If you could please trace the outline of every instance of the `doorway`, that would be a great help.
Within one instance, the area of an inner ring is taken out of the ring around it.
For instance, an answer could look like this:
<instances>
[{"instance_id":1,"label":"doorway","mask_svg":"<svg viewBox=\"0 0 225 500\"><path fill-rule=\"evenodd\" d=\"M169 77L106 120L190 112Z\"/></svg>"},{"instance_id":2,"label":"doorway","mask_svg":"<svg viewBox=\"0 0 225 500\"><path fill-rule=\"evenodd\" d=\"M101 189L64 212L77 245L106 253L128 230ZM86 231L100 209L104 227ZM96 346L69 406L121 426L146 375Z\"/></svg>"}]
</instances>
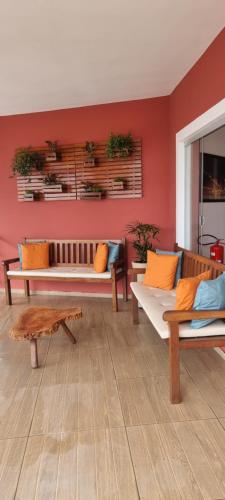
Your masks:
<instances>
[{"instance_id":1,"label":"doorway","mask_svg":"<svg viewBox=\"0 0 225 500\"><path fill-rule=\"evenodd\" d=\"M199 186L199 253L206 257L210 257L210 245L206 241L213 243L213 239L203 235L212 235L219 239L225 240L225 126L223 126L199 140L199 146L200 151Z\"/></svg>"},{"instance_id":2,"label":"doorway","mask_svg":"<svg viewBox=\"0 0 225 500\"><path fill-rule=\"evenodd\" d=\"M193 237L192 208L193 205L192 200L193 195L192 184L192 143L209 134L219 128L225 125L225 98L218 103L185 127L176 134L176 240L180 246L191 249L193 245Z\"/></svg>"}]
</instances>

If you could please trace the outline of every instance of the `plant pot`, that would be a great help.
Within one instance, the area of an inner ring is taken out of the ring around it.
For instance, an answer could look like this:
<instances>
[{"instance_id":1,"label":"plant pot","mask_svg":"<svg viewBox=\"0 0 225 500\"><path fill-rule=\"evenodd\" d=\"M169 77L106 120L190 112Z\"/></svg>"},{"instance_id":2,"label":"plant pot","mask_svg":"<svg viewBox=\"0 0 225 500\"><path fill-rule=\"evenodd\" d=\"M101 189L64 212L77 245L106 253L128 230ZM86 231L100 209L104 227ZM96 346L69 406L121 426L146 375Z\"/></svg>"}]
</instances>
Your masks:
<instances>
[{"instance_id":1,"label":"plant pot","mask_svg":"<svg viewBox=\"0 0 225 500\"><path fill-rule=\"evenodd\" d=\"M53 152L51 153L47 153L46 156L46 162L53 162L57 160L57 152Z\"/></svg>"},{"instance_id":2,"label":"plant pot","mask_svg":"<svg viewBox=\"0 0 225 500\"><path fill-rule=\"evenodd\" d=\"M99 200L103 198L104 194L103 192L85 192L81 194L80 197L81 200Z\"/></svg>"},{"instance_id":3,"label":"plant pot","mask_svg":"<svg viewBox=\"0 0 225 500\"><path fill-rule=\"evenodd\" d=\"M50 185L45 185L43 189L43 192L46 193L53 193L51 192L58 193L62 193L63 189L63 188L62 184L48 184Z\"/></svg>"},{"instance_id":4,"label":"plant pot","mask_svg":"<svg viewBox=\"0 0 225 500\"><path fill-rule=\"evenodd\" d=\"M84 166L88 166L87 167L89 166L92 167L96 165L96 158L87 158L84 162Z\"/></svg>"},{"instance_id":5,"label":"plant pot","mask_svg":"<svg viewBox=\"0 0 225 500\"><path fill-rule=\"evenodd\" d=\"M123 190L125 189L125 185L123 181L113 181L113 190Z\"/></svg>"},{"instance_id":6,"label":"plant pot","mask_svg":"<svg viewBox=\"0 0 225 500\"><path fill-rule=\"evenodd\" d=\"M39 199L39 194L37 193L24 193L24 201L29 202L38 201Z\"/></svg>"},{"instance_id":7,"label":"plant pot","mask_svg":"<svg viewBox=\"0 0 225 500\"><path fill-rule=\"evenodd\" d=\"M147 263L142 263L134 261L132 261L132 268L146 269L147 267ZM137 281L139 282L143 282L144 276L144 274L138 274L137 277ZM139 308L142 308L139 302L138 304Z\"/></svg>"}]
</instances>

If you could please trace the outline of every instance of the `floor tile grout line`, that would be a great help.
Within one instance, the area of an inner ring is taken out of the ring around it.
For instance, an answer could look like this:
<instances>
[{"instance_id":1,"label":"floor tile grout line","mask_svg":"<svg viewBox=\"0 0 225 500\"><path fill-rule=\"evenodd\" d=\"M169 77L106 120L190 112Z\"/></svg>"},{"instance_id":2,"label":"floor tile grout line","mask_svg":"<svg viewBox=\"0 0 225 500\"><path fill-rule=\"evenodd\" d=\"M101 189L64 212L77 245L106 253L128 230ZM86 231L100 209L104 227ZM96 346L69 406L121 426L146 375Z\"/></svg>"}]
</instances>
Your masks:
<instances>
[{"instance_id":1,"label":"floor tile grout line","mask_svg":"<svg viewBox=\"0 0 225 500\"><path fill-rule=\"evenodd\" d=\"M216 419L220 419L219 418L216 414L210 403L207 401L204 395L201 390L202 389L199 389L195 382L195 381L190 372L188 368L186 368L187 370L187 372L192 382L196 388L198 392L201 396L204 401L210 409L215 416Z\"/></svg>"},{"instance_id":2,"label":"floor tile grout line","mask_svg":"<svg viewBox=\"0 0 225 500\"><path fill-rule=\"evenodd\" d=\"M107 330L106 329L107 340L108 338L110 356L114 373L115 377L116 384L119 400L121 408L122 415L124 424L124 428L126 436L127 443L130 457L132 467L134 475L136 488L137 490L138 499L141 500L141 495L139 490L138 483L136 475L135 469L131 452L130 444L129 442L127 430L125 421L124 414L121 401L118 385L118 382L116 376L114 364L109 341L108 336Z\"/></svg>"},{"instance_id":3,"label":"floor tile grout line","mask_svg":"<svg viewBox=\"0 0 225 500\"><path fill-rule=\"evenodd\" d=\"M24 451L21 463L17 481L15 489L14 498L14 500L16 499L17 491L18 491L18 487L21 476L23 466L29 438L31 437L30 433L33 421L35 411L39 394L42 381L44 374L44 373L46 366L47 357L49 352L50 346L50 344L52 340L52 335L49 340L48 346L45 357L43 363L43 370L41 375L36 398L33 410L33 412L29 428L27 437L26 438L26 442Z\"/></svg>"}]
</instances>

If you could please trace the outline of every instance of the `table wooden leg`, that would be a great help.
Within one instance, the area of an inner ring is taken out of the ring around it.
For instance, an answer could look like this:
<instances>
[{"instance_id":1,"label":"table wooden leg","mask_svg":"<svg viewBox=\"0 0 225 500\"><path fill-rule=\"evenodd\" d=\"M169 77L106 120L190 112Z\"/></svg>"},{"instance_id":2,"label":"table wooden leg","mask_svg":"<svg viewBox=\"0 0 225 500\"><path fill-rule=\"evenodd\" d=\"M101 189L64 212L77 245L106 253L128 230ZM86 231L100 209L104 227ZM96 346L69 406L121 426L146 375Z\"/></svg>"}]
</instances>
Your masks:
<instances>
[{"instance_id":1,"label":"table wooden leg","mask_svg":"<svg viewBox=\"0 0 225 500\"><path fill-rule=\"evenodd\" d=\"M64 331L72 343L76 343L77 342L76 339L66 324L65 321L62 321L61 324Z\"/></svg>"},{"instance_id":2,"label":"table wooden leg","mask_svg":"<svg viewBox=\"0 0 225 500\"><path fill-rule=\"evenodd\" d=\"M34 368L38 368L38 360L37 343L37 339L31 339L30 341L31 359L31 367Z\"/></svg>"}]
</instances>

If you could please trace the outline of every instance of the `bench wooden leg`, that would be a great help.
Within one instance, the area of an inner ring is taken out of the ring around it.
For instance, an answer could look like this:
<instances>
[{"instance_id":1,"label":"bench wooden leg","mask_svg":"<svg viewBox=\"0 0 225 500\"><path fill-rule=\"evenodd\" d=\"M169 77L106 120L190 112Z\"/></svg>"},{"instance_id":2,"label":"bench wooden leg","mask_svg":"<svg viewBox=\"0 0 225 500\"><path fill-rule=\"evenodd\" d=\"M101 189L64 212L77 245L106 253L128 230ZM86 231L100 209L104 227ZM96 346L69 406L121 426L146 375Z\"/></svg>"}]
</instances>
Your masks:
<instances>
[{"instance_id":1,"label":"bench wooden leg","mask_svg":"<svg viewBox=\"0 0 225 500\"><path fill-rule=\"evenodd\" d=\"M113 312L117 312L118 310L118 305L117 288L117 283L116 274L114 270L113 269L112 276L112 308Z\"/></svg>"},{"instance_id":2,"label":"bench wooden leg","mask_svg":"<svg viewBox=\"0 0 225 500\"><path fill-rule=\"evenodd\" d=\"M138 324L139 322L139 318L138 303L137 299L133 292L132 293L132 312L133 320L133 324Z\"/></svg>"},{"instance_id":3,"label":"bench wooden leg","mask_svg":"<svg viewBox=\"0 0 225 500\"><path fill-rule=\"evenodd\" d=\"M62 320L61 325L65 333L73 344L77 342L76 339L66 324L64 320L63 322Z\"/></svg>"},{"instance_id":4,"label":"bench wooden leg","mask_svg":"<svg viewBox=\"0 0 225 500\"><path fill-rule=\"evenodd\" d=\"M126 302L127 302L127 274L125 271L125 274L122 281L123 281L123 301Z\"/></svg>"},{"instance_id":5,"label":"bench wooden leg","mask_svg":"<svg viewBox=\"0 0 225 500\"><path fill-rule=\"evenodd\" d=\"M7 305L12 305L12 300L11 287L11 283L9 279L7 278L5 278L5 300Z\"/></svg>"},{"instance_id":6,"label":"bench wooden leg","mask_svg":"<svg viewBox=\"0 0 225 500\"><path fill-rule=\"evenodd\" d=\"M7 273L9 269L9 266L6 264L4 264L3 267L4 278L5 292L5 300L7 305L12 305L12 300L11 287L11 283L9 279L8 278Z\"/></svg>"},{"instance_id":7,"label":"bench wooden leg","mask_svg":"<svg viewBox=\"0 0 225 500\"><path fill-rule=\"evenodd\" d=\"M38 368L38 360L37 343L37 339L31 339L30 342L31 360L31 367L34 368Z\"/></svg>"},{"instance_id":8,"label":"bench wooden leg","mask_svg":"<svg viewBox=\"0 0 225 500\"><path fill-rule=\"evenodd\" d=\"M29 280L24 280L24 286L25 296L28 297L30 296L30 293Z\"/></svg>"},{"instance_id":9,"label":"bench wooden leg","mask_svg":"<svg viewBox=\"0 0 225 500\"><path fill-rule=\"evenodd\" d=\"M169 346L169 353L170 375L170 395L171 403L175 404L181 402L180 379L180 360L179 337L179 324L176 322L169 322L170 331Z\"/></svg>"}]
</instances>

